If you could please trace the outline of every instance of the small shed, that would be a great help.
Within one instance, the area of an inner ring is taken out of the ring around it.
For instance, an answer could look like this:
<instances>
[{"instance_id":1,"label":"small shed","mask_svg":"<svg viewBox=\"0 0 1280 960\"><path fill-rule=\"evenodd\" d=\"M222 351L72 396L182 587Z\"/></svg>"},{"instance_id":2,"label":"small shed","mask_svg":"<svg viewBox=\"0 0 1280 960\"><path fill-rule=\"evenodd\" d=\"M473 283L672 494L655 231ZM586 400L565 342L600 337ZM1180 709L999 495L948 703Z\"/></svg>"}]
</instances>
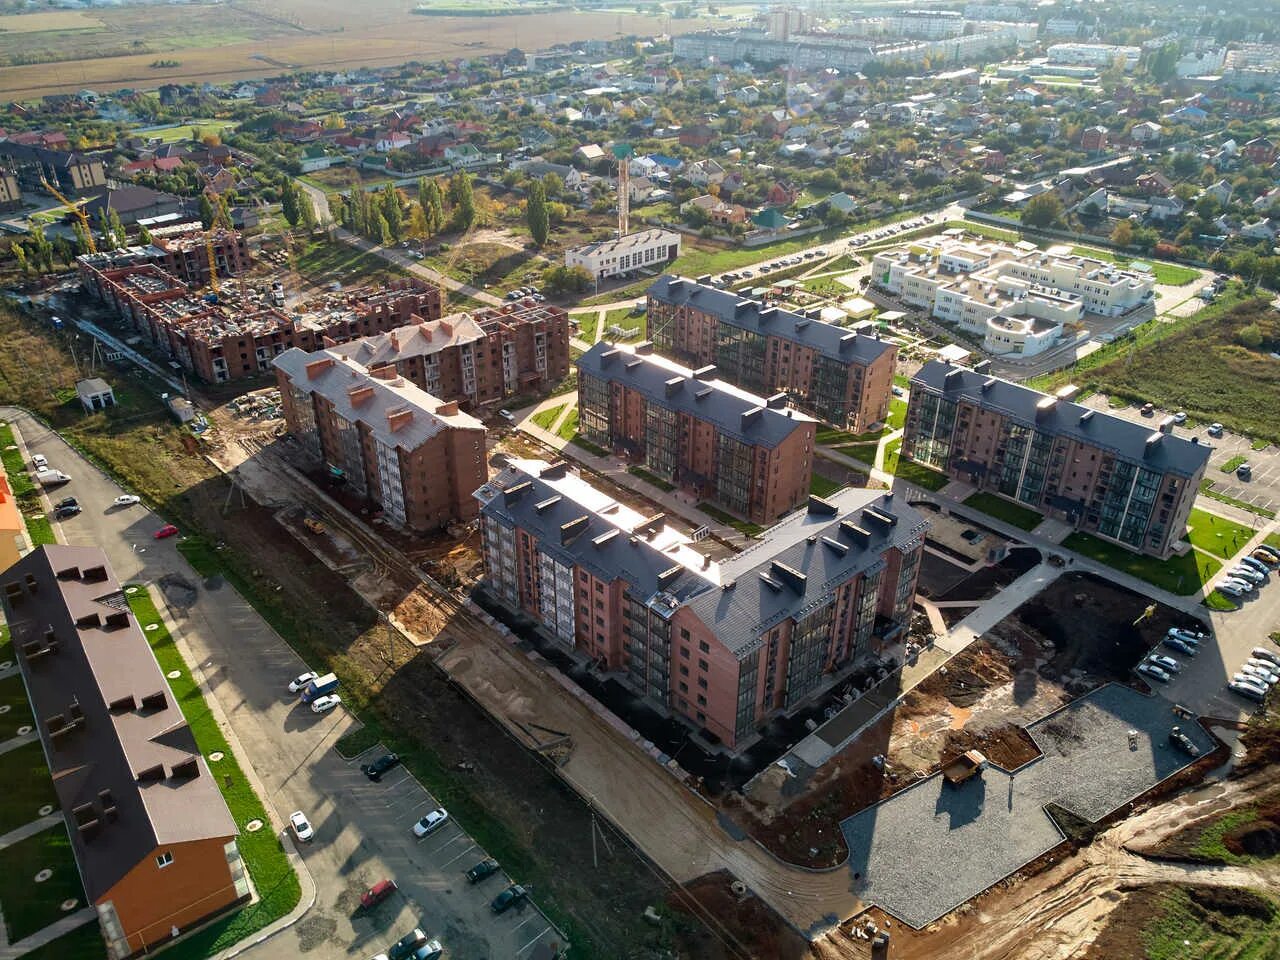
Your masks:
<instances>
[{"instance_id":1,"label":"small shed","mask_svg":"<svg viewBox=\"0 0 1280 960\"><path fill-rule=\"evenodd\" d=\"M955 344L950 344L940 349L937 354L938 359L951 364L960 364L965 362L971 357L971 351L968 350Z\"/></svg>"},{"instance_id":2,"label":"small shed","mask_svg":"<svg viewBox=\"0 0 1280 960\"><path fill-rule=\"evenodd\" d=\"M867 299L860 297L855 297L841 303L840 307L852 320L859 320L871 317L875 313L876 305Z\"/></svg>"},{"instance_id":3,"label":"small shed","mask_svg":"<svg viewBox=\"0 0 1280 960\"><path fill-rule=\"evenodd\" d=\"M114 407L116 403L112 388L102 378L89 378L77 382L75 387L77 395L88 414Z\"/></svg>"}]
</instances>

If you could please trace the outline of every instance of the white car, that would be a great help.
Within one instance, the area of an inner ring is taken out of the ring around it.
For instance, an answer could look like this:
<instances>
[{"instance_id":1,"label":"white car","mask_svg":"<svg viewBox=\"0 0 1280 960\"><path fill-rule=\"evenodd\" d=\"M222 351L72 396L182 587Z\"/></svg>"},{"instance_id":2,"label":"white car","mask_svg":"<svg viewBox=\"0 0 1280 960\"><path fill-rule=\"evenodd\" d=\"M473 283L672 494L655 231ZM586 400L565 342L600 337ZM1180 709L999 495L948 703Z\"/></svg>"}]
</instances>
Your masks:
<instances>
[{"instance_id":1,"label":"white car","mask_svg":"<svg viewBox=\"0 0 1280 960\"><path fill-rule=\"evenodd\" d=\"M1256 590L1257 585L1250 580L1232 575L1227 577L1222 583L1233 587L1247 594Z\"/></svg>"},{"instance_id":2,"label":"white car","mask_svg":"<svg viewBox=\"0 0 1280 960\"><path fill-rule=\"evenodd\" d=\"M115 498L112 502L113 507L123 507L135 505L140 502L140 497L136 495L125 494Z\"/></svg>"},{"instance_id":3,"label":"white car","mask_svg":"<svg viewBox=\"0 0 1280 960\"><path fill-rule=\"evenodd\" d=\"M37 470L43 470L48 468L48 459L43 455L37 454L32 457L32 465Z\"/></svg>"},{"instance_id":4,"label":"white car","mask_svg":"<svg viewBox=\"0 0 1280 960\"><path fill-rule=\"evenodd\" d=\"M310 841L314 835L314 830L308 819L302 811L296 811L290 815L290 825L296 837L300 841Z\"/></svg>"},{"instance_id":5,"label":"white car","mask_svg":"<svg viewBox=\"0 0 1280 960\"><path fill-rule=\"evenodd\" d=\"M327 694L319 697L312 701L311 706L312 713L320 714L325 713L335 708L341 703L341 697L337 694Z\"/></svg>"},{"instance_id":6,"label":"white car","mask_svg":"<svg viewBox=\"0 0 1280 960\"><path fill-rule=\"evenodd\" d=\"M1271 685L1280 680L1280 674L1275 673L1273 670L1253 662L1247 662L1240 667L1241 672L1255 676L1265 684Z\"/></svg>"},{"instance_id":7,"label":"white car","mask_svg":"<svg viewBox=\"0 0 1280 960\"><path fill-rule=\"evenodd\" d=\"M1263 584L1267 579L1265 575L1251 568L1241 564L1231 569L1227 575L1230 578L1236 578L1246 580L1255 584Z\"/></svg>"},{"instance_id":8,"label":"white car","mask_svg":"<svg viewBox=\"0 0 1280 960\"><path fill-rule=\"evenodd\" d=\"M419 838L425 837L439 829L448 821L449 815L445 808L441 807L431 811L415 823L412 829L415 836Z\"/></svg>"},{"instance_id":9,"label":"white car","mask_svg":"<svg viewBox=\"0 0 1280 960\"><path fill-rule=\"evenodd\" d=\"M1232 682L1238 684L1250 686L1265 694L1268 688L1266 684L1254 675L1242 672L1237 672L1232 677Z\"/></svg>"},{"instance_id":10,"label":"white car","mask_svg":"<svg viewBox=\"0 0 1280 960\"><path fill-rule=\"evenodd\" d=\"M1203 632L1193 631L1175 627L1171 627L1167 632L1167 635L1176 637L1186 642L1197 644L1208 638Z\"/></svg>"},{"instance_id":11,"label":"white car","mask_svg":"<svg viewBox=\"0 0 1280 960\"><path fill-rule=\"evenodd\" d=\"M1171 657L1164 655L1154 653L1147 656L1147 661L1158 667L1168 673L1172 674L1180 672L1182 666L1178 661Z\"/></svg>"},{"instance_id":12,"label":"white car","mask_svg":"<svg viewBox=\"0 0 1280 960\"><path fill-rule=\"evenodd\" d=\"M1136 668L1139 673L1163 683L1168 683L1171 678L1169 673L1157 666L1148 662L1143 662Z\"/></svg>"},{"instance_id":13,"label":"white car","mask_svg":"<svg viewBox=\"0 0 1280 960\"><path fill-rule=\"evenodd\" d=\"M1214 589L1226 596L1233 598L1239 598L1243 597L1245 592L1232 585L1230 582L1224 581L1217 584Z\"/></svg>"},{"instance_id":14,"label":"white car","mask_svg":"<svg viewBox=\"0 0 1280 960\"><path fill-rule=\"evenodd\" d=\"M1251 651L1252 657L1268 661L1280 668L1280 655L1265 648L1257 647Z\"/></svg>"},{"instance_id":15,"label":"white car","mask_svg":"<svg viewBox=\"0 0 1280 960\"><path fill-rule=\"evenodd\" d=\"M288 691L291 693L297 693L310 682L318 677L317 672L309 671L300 675L288 683Z\"/></svg>"},{"instance_id":16,"label":"white car","mask_svg":"<svg viewBox=\"0 0 1280 960\"><path fill-rule=\"evenodd\" d=\"M1266 696L1266 692L1253 685L1233 681L1228 684L1228 688L1232 691L1242 696L1257 702L1262 702Z\"/></svg>"}]
</instances>

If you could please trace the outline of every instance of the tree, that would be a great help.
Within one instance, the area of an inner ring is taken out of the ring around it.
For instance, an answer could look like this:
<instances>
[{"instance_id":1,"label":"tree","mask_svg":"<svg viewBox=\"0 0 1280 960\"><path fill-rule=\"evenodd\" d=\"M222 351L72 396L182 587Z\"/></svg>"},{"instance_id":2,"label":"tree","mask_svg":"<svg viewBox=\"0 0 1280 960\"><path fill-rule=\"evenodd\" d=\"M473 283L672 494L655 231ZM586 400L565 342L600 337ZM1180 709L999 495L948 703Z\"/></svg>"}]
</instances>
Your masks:
<instances>
[{"instance_id":1,"label":"tree","mask_svg":"<svg viewBox=\"0 0 1280 960\"><path fill-rule=\"evenodd\" d=\"M1238 275L1247 283L1252 283L1256 281L1259 268L1259 257L1251 251L1244 251L1231 258L1231 270Z\"/></svg>"},{"instance_id":2,"label":"tree","mask_svg":"<svg viewBox=\"0 0 1280 960\"><path fill-rule=\"evenodd\" d=\"M1061 202L1055 193L1049 192L1035 196L1029 200L1023 212L1022 221L1026 225L1034 227L1048 227L1058 222L1062 216L1063 208Z\"/></svg>"},{"instance_id":3,"label":"tree","mask_svg":"<svg viewBox=\"0 0 1280 960\"><path fill-rule=\"evenodd\" d=\"M110 229L115 241L116 246L122 248L128 246L128 238L127 231L121 221L117 211L113 209L109 213L108 222Z\"/></svg>"},{"instance_id":4,"label":"tree","mask_svg":"<svg viewBox=\"0 0 1280 960\"><path fill-rule=\"evenodd\" d=\"M97 228L102 240L102 245L105 249L112 250L116 249L117 245L117 239L115 234L111 227L109 213L106 207L98 209Z\"/></svg>"},{"instance_id":5,"label":"tree","mask_svg":"<svg viewBox=\"0 0 1280 960\"><path fill-rule=\"evenodd\" d=\"M53 252L52 245L45 235L42 227L37 226L32 228L30 232L31 248L30 255L36 269L40 271L48 271L53 269Z\"/></svg>"},{"instance_id":6,"label":"tree","mask_svg":"<svg viewBox=\"0 0 1280 960\"><path fill-rule=\"evenodd\" d=\"M199 203L199 214L202 225L206 230L211 227L214 219L214 211L213 206L207 193L202 192Z\"/></svg>"},{"instance_id":7,"label":"tree","mask_svg":"<svg viewBox=\"0 0 1280 960\"><path fill-rule=\"evenodd\" d=\"M336 113L331 113L324 118L323 127L330 130L338 130L345 129L346 125L345 119L340 115Z\"/></svg>"},{"instance_id":8,"label":"tree","mask_svg":"<svg viewBox=\"0 0 1280 960\"><path fill-rule=\"evenodd\" d=\"M297 191L291 180L286 179L281 188L281 201L282 213L291 228L296 227L300 221L301 215Z\"/></svg>"},{"instance_id":9,"label":"tree","mask_svg":"<svg viewBox=\"0 0 1280 960\"><path fill-rule=\"evenodd\" d=\"M389 225L384 215L380 212L376 213L374 222L379 241L382 246L390 246L394 241Z\"/></svg>"},{"instance_id":10,"label":"tree","mask_svg":"<svg viewBox=\"0 0 1280 960\"><path fill-rule=\"evenodd\" d=\"M391 235L394 240L398 240L402 237L403 227L403 211L399 195L393 184L389 183L384 187L380 200L380 211L387 223Z\"/></svg>"},{"instance_id":11,"label":"tree","mask_svg":"<svg viewBox=\"0 0 1280 960\"><path fill-rule=\"evenodd\" d=\"M1126 219L1118 222L1112 232L1110 238L1111 242L1117 246L1124 248L1133 244L1133 228L1131 222Z\"/></svg>"},{"instance_id":12,"label":"tree","mask_svg":"<svg viewBox=\"0 0 1280 960\"><path fill-rule=\"evenodd\" d=\"M32 271L31 265L29 261L24 247L19 243L14 243L11 248L18 267L24 276L29 276Z\"/></svg>"},{"instance_id":13,"label":"tree","mask_svg":"<svg viewBox=\"0 0 1280 960\"><path fill-rule=\"evenodd\" d=\"M313 232L318 225L318 218L310 196L302 191L298 191L296 197L300 213L300 219L303 226L308 232Z\"/></svg>"},{"instance_id":14,"label":"tree","mask_svg":"<svg viewBox=\"0 0 1280 960\"><path fill-rule=\"evenodd\" d=\"M561 197L564 190L564 183L562 178L554 172L547 172L542 179L542 184L544 189L545 197L553 200Z\"/></svg>"},{"instance_id":15,"label":"tree","mask_svg":"<svg viewBox=\"0 0 1280 960\"><path fill-rule=\"evenodd\" d=\"M1176 72L1176 65L1180 55L1180 49L1178 43L1169 43L1150 54L1147 65L1147 71L1153 80L1159 83L1163 83L1173 78Z\"/></svg>"},{"instance_id":16,"label":"tree","mask_svg":"<svg viewBox=\"0 0 1280 960\"><path fill-rule=\"evenodd\" d=\"M429 234L427 219L422 204L416 201L410 204L409 217L404 232L407 237L417 240L424 240Z\"/></svg>"},{"instance_id":17,"label":"tree","mask_svg":"<svg viewBox=\"0 0 1280 960\"><path fill-rule=\"evenodd\" d=\"M426 185L426 199L421 203L426 221L428 235L433 236L442 230L445 222L443 207L443 197L438 182L432 178Z\"/></svg>"},{"instance_id":18,"label":"tree","mask_svg":"<svg viewBox=\"0 0 1280 960\"><path fill-rule=\"evenodd\" d=\"M145 225L139 225L139 231L138 242L142 245L151 245L153 242L153 237L152 235Z\"/></svg>"},{"instance_id":19,"label":"tree","mask_svg":"<svg viewBox=\"0 0 1280 960\"><path fill-rule=\"evenodd\" d=\"M1248 349L1252 350L1256 350L1262 345L1264 338L1261 328L1255 323L1251 323L1241 328L1237 331L1235 336L1238 343Z\"/></svg>"},{"instance_id":20,"label":"tree","mask_svg":"<svg viewBox=\"0 0 1280 960\"><path fill-rule=\"evenodd\" d=\"M543 286L554 292L580 292L586 289L594 283L594 276L585 268L580 266L568 267L564 265L555 265L545 270L543 274Z\"/></svg>"},{"instance_id":21,"label":"tree","mask_svg":"<svg viewBox=\"0 0 1280 960\"><path fill-rule=\"evenodd\" d=\"M542 183L535 180L529 187L526 208L526 217L531 236L536 246L541 249L546 243L549 233L549 217L547 206L545 190Z\"/></svg>"},{"instance_id":22,"label":"tree","mask_svg":"<svg viewBox=\"0 0 1280 960\"><path fill-rule=\"evenodd\" d=\"M471 175L465 171L459 171L450 179L449 192L450 199L453 204L452 225L455 230L462 232L469 230L474 224L476 220L476 210Z\"/></svg>"}]
</instances>

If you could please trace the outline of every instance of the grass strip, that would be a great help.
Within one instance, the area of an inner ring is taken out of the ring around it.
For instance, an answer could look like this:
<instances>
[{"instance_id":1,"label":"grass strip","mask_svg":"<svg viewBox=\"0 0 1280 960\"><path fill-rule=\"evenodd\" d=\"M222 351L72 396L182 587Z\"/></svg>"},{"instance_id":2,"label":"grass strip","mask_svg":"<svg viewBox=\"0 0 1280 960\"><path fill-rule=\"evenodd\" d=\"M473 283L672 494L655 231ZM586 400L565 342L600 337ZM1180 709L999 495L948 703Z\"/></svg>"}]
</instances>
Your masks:
<instances>
[{"instance_id":1,"label":"grass strip","mask_svg":"<svg viewBox=\"0 0 1280 960\"><path fill-rule=\"evenodd\" d=\"M534 414L531 419L534 424L545 430L550 430L552 426L567 404L562 404L557 406L540 411Z\"/></svg>"},{"instance_id":2,"label":"grass strip","mask_svg":"<svg viewBox=\"0 0 1280 960\"><path fill-rule=\"evenodd\" d=\"M963 500L964 504L1026 531L1031 531L1043 521L1043 516L1035 510L1019 505L989 492L978 492Z\"/></svg>"},{"instance_id":3,"label":"grass strip","mask_svg":"<svg viewBox=\"0 0 1280 960\"><path fill-rule=\"evenodd\" d=\"M28 837L0 850L0 905L3 909L6 930L11 943L25 939L67 915L60 905L65 901L76 901L76 909L84 908L87 901L65 824L59 823L48 829ZM38 884L33 879L43 870L50 870L52 875Z\"/></svg>"},{"instance_id":4,"label":"grass strip","mask_svg":"<svg viewBox=\"0 0 1280 960\"><path fill-rule=\"evenodd\" d=\"M1173 593L1184 596L1194 594L1221 569L1221 563L1194 550L1181 557L1176 556L1164 560L1135 553L1128 549L1083 532L1074 532L1061 543L1065 549L1087 556L1094 560Z\"/></svg>"},{"instance_id":5,"label":"grass strip","mask_svg":"<svg viewBox=\"0 0 1280 960\"><path fill-rule=\"evenodd\" d=\"M1201 481L1200 494L1216 501L1242 509L1268 519L1274 519L1276 515L1275 511L1229 496L1215 490L1213 480L1206 478Z\"/></svg>"},{"instance_id":6,"label":"grass strip","mask_svg":"<svg viewBox=\"0 0 1280 960\"><path fill-rule=\"evenodd\" d=\"M26 825L41 816L41 808L48 806L57 807L57 800L41 743L37 739L0 755L0 783L5 784L0 805L0 835Z\"/></svg>"},{"instance_id":7,"label":"grass strip","mask_svg":"<svg viewBox=\"0 0 1280 960\"><path fill-rule=\"evenodd\" d=\"M1220 471L1227 474L1231 474L1235 472L1238 467L1249 461L1245 455L1238 454L1232 457L1219 466Z\"/></svg>"},{"instance_id":8,"label":"grass strip","mask_svg":"<svg viewBox=\"0 0 1280 960\"><path fill-rule=\"evenodd\" d=\"M632 466L628 468L628 473L666 492L670 492L676 489L675 485L659 477L646 469L636 466Z\"/></svg>"}]
</instances>

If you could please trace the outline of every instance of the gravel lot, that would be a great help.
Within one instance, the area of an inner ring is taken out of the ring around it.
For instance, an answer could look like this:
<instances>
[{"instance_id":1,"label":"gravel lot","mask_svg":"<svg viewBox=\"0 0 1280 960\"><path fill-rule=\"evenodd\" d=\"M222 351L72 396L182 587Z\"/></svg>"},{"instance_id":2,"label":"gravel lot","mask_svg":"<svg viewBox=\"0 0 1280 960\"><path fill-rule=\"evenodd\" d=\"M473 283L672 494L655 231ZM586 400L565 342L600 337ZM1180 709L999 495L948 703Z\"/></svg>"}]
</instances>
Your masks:
<instances>
[{"instance_id":1,"label":"gravel lot","mask_svg":"<svg viewBox=\"0 0 1280 960\"><path fill-rule=\"evenodd\" d=\"M1167 698L1144 696L1127 687L1111 683L1036 722L1027 729L1044 755L1013 773L992 767L960 787L948 787L937 774L843 822L854 892L917 929L935 920L1056 845L1063 836L1043 808L1053 802L1090 821L1096 821L1185 767L1191 759L1168 744L1168 731L1176 722L1206 752L1213 746L1209 737L1196 723L1177 719ZM1136 731L1134 748L1129 747L1129 731Z\"/></svg>"}]
</instances>

